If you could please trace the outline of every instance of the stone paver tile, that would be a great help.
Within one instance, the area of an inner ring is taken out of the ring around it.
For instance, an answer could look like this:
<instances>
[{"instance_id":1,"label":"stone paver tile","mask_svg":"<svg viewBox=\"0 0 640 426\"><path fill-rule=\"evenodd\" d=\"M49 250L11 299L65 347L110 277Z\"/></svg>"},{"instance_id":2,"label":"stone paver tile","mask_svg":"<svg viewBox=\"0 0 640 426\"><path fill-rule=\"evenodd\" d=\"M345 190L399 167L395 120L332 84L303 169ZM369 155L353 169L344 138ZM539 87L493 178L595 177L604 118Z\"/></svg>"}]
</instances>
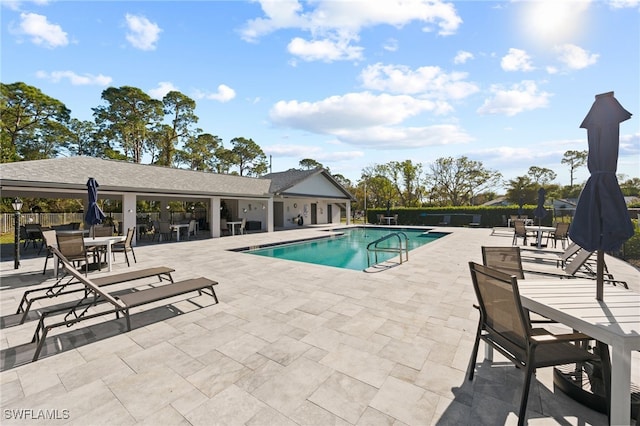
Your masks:
<instances>
[{"instance_id":1,"label":"stone paver tile","mask_svg":"<svg viewBox=\"0 0 640 426\"><path fill-rule=\"evenodd\" d=\"M322 300L315 299L305 303L302 305L297 307L297 310L313 315L319 315L331 308L334 304L334 303Z\"/></svg>"},{"instance_id":2,"label":"stone paver tile","mask_svg":"<svg viewBox=\"0 0 640 426\"><path fill-rule=\"evenodd\" d=\"M175 371L183 377L193 373L201 368L204 364L188 355L174 346L166 342L161 343L125 357L123 359L130 368L137 372L141 372L154 369L167 367Z\"/></svg>"},{"instance_id":3,"label":"stone paver tile","mask_svg":"<svg viewBox=\"0 0 640 426\"><path fill-rule=\"evenodd\" d=\"M414 383L416 378L419 374L419 370L414 369L402 364L396 364L390 374L392 376L398 379L405 381L409 383Z\"/></svg>"},{"instance_id":4,"label":"stone paver tile","mask_svg":"<svg viewBox=\"0 0 640 426\"><path fill-rule=\"evenodd\" d=\"M308 399L319 406L341 418L346 420L351 423L355 424L367 407L369 403L377 392L377 388L369 385L338 372L336 372L329 377Z\"/></svg>"},{"instance_id":5,"label":"stone paver tile","mask_svg":"<svg viewBox=\"0 0 640 426\"><path fill-rule=\"evenodd\" d=\"M191 425L184 416L177 411L174 407L170 406L166 406L151 414L143 420L136 423L137 425L154 426L162 425L181 426L191 426Z\"/></svg>"},{"instance_id":6,"label":"stone paver tile","mask_svg":"<svg viewBox=\"0 0 640 426\"><path fill-rule=\"evenodd\" d=\"M232 340L217 348L218 351L235 360L242 363L257 353L263 348L269 344L269 342L247 333L246 333L236 339Z\"/></svg>"},{"instance_id":7,"label":"stone paver tile","mask_svg":"<svg viewBox=\"0 0 640 426\"><path fill-rule=\"evenodd\" d=\"M207 355L210 359L207 360L207 365L194 373L187 377L187 380L209 398L222 391L246 375L251 374L252 370L240 363L216 351L212 351Z\"/></svg>"},{"instance_id":8,"label":"stone paver tile","mask_svg":"<svg viewBox=\"0 0 640 426\"><path fill-rule=\"evenodd\" d=\"M209 398L205 395L198 389L193 389L192 391L188 392L175 400L170 405L182 415L184 415L209 400Z\"/></svg>"},{"instance_id":9,"label":"stone paver tile","mask_svg":"<svg viewBox=\"0 0 640 426\"><path fill-rule=\"evenodd\" d=\"M77 350L86 361L90 361L113 354L121 356L128 355L136 352L142 350L142 347L135 342L132 338L133 337L132 333L138 331L133 329L131 333L124 333L83 346L77 348Z\"/></svg>"},{"instance_id":10,"label":"stone paver tile","mask_svg":"<svg viewBox=\"0 0 640 426\"><path fill-rule=\"evenodd\" d=\"M435 394L416 386L390 376L384 383L376 395L371 402L370 406L409 425L421 426L429 423L434 414L438 403L439 397Z\"/></svg>"},{"instance_id":11,"label":"stone paver tile","mask_svg":"<svg viewBox=\"0 0 640 426\"><path fill-rule=\"evenodd\" d=\"M291 338L287 336L285 336L263 348L258 352L262 355L282 365L286 366L290 364L299 357L301 356L313 346L307 344Z\"/></svg>"},{"instance_id":12,"label":"stone paver tile","mask_svg":"<svg viewBox=\"0 0 640 426\"><path fill-rule=\"evenodd\" d=\"M355 349L345 345L341 345L338 349L327 354L320 362L334 369L377 388L381 386L393 368L395 363L373 354Z\"/></svg>"},{"instance_id":13,"label":"stone paver tile","mask_svg":"<svg viewBox=\"0 0 640 426\"><path fill-rule=\"evenodd\" d=\"M183 332L163 321L161 321L135 330L130 333L130 338L140 346L143 348L148 348L156 345L171 338L182 334Z\"/></svg>"},{"instance_id":14,"label":"stone paver tile","mask_svg":"<svg viewBox=\"0 0 640 426\"><path fill-rule=\"evenodd\" d=\"M245 423L246 426L299 426L299 424L295 422L276 410L270 407L265 407L260 410L257 414L246 422Z\"/></svg>"},{"instance_id":15,"label":"stone paver tile","mask_svg":"<svg viewBox=\"0 0 640 426\"><path fill-rule=\"evenodd\" d=\"M308 426L349 426L350 423L328 411L308 401L304 401L301 405L296 408L290 416L297 424Z\"/></svg>"},{"instance_id":16,"label":"stone paver tile","mask_svg":"<svg viewBox=\"0 0 640 426\"><path fill-rule=\"evenodd\" d=\"M76 413L71 417L71 412L68 424L80 426L93 425L99 426L100 425L108 426L115 425L134 425L136 421L119 401L113 397L113 399L103 402L95 403L91 409L83 413Z\"/></svg>"},{"instance_id":17,"label":"stone paver tile","mask_svg":"<svg viewBox=\"0 0 640 426\"><path fill-rule=\"evenodd\" d=\"M447 398L441 397L438 402L435 413L430 424L434 426L441 425L439 426L448 425L460 425L468 423L471 416L471 408L469 405L463 404L455 400L451 400Z\"/></svg>"},{"instance_id":18,"label":"stone paver tile","mask_svg":"<svg viewBox=\"0 0 640 426\"><path fill-rule=\"evenodd\" d=\"M208 426L213 424L234 426L244 424L251 419L265 407L265 404L247 392L234 385L232 385L227 388L193 410L185 415L190 424L195 426L199 425Z\"/></svg>"},{"instance_id":19,"label":"stone paver tile","mask_svg":"<svg viewBox=\"0 0 640 426\"><path fill-rule=\"evenodd\" d=\"M294 328L292 325L272 320L266 317L262 317L255 320L253 320L239 327L242 331L253 334L254 336L259 337L270 342L276 342L280 337L288 335Z\"/></svg>"},{"instance_id":20,"label":"stone paver tile","mask_svg":"<svg viewBox=\"0 0 640 426\"><path fill-rule=\"evenodd\" d=\"M252 373L246 375L239 379L235 384L246 391L252 393L258 388L266 382L274 378L283 373L285 367L266 358L267 361L258 367L254 369Z\"/></svg>"},{"instance_id":21,"label":"stone paver tile","mask_svg":"<svg viewBox=\"0 0 640 426\"><path fill-rule=\"evenodd\" d=\"M222 327L212 330L208 330L199 326L197 332L190 332L168 340L172 344L187 354L195 358L202 356L213 350L214 350L228 342L238 338L245 333L233 327Z\"/></svg>"},{"instance_id":22,"label":"stone paver tile","mask_svg":"<svg viewBox=\"0 0 640 426\"><path fill-rule=\"evenodd\" d=\"M353 318L338 330L341 332L365 339L374 334L377 330L380 327L385 323L386 319L378 316L373 315L365 311L364 311L352 317Z\"/></svg>"},{"instance_id":23,"label":"stone paver tile","mask_svg":"<svg viewBox=\"0 0 640 426\"><path fill-rule=\"evenodd\" d=\"M430 361L427 361L415 380L415 384L425 389L438 394L447 398L454 399L455 395L452 393L452 389L455 389L465 381L466 377L466 372L449 367L441 364L437 364Z\"/></svg>"},{"instance_id":24,"label":"stone paver tile","mask_svg":"<svg viewBox=\"0 0 640 426\"><path fill-rule=\"evenodd\" d=\"M327 319L321 316L315 314L311 314L300 310L294 310L288 314L289 318L290 318L288 322L291 326L305 330L309 332L323 326L327 321Z\"/></svg>"},{"instance_id":25,"label":"stone paver tile","mask_svg":"<svg viewBox=\"0 0 640 426\"><path fill-rule=\"evenodd\" d=\"M431 342L421 338L417 337L411 342L407 342L393 339L378 352L378 355L384 358L407 366L418 370L422 368L432 348Z\"/></svg>"},{"instance_id":26,"label":"stone paver tile","mask_svg":"<svg viewBox=\"0 0 640 426\"><path fill-rule=\"evenodd\" d=\"M272 377L252 392L254 396L279 411L287 415L300 406L309 395L315 391L320 384L326 380L334 371L330 368L305 358L301 357L286 367L282 373Z\"/></svg>"},{"instance_id":27,"label":"stone paver tile","mask_svg":"<svg viewBox=\"0 0 640 426\"><path fill-rule=\"evenodd\" d=\"M96 380L100 379L104 379L106 384L110 381L115 381L134 373L118 356L111 355L91 361L59 375L59 377L66 389L71 390Z\"/></svg>"},{"instance_id":28,"label":"stone paver tile","mask_svg":"<svg viewBox=\"0 0 640 426\"><path fill-rule=\"evenodd\" d=\"M418 334L420 330L419 326L396 321L390 320L386 320L382 326L378 328L377 333L383 335L399 340L403 341L407 341L411 342Z\"/></svg>"},{"instance_id":29,"label":"stone paver tile","mask_svg":"<svg viewBox=\"0 0 640 426\"><path fill-rule=\"evenodd\" d=\"M6 403L15 399L23 398L24 395L20 381L16 371L10 371L4 373L0 375L0 406Z\"/></svg>"},{"instance_id":30,"label":"stone paver tile","mask_svg":"<svg viewBox=\"0 0 640 426\"><path fill-rule=\"evenodd\" d=\"M394 418L368 406L367 408L360 418L356 424L358 426L401 426L398 421Z\"/></svg>"},{"instance_id":31,"label":"stone paver tile","mask_svg":"<svg viewBox=\"0 0 640 426\"><path fill-rule=\"evenodd\" d=\"M142 420L158 410L168 405L185 394L192 391L195 388L189 382L167 367L159 366L153 369L144 371L124 378L110 385L110 389L136 420Z\"/></svg>"}]
</instances>

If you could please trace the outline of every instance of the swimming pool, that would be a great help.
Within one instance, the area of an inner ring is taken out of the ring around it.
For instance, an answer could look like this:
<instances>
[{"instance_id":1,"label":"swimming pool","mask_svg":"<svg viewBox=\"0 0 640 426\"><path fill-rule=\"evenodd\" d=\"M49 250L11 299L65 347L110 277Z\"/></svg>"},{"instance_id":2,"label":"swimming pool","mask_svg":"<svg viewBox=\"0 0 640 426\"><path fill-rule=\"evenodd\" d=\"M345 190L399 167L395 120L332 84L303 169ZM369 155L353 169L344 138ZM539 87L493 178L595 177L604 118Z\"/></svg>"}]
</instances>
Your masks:
<instances>
[{"instance_id":1,"label":"swimming pool","mask_svg":"<svg viewBox=\"0 0 640 426\"><path fill-rule=\"evenodd\" d=\"M392 233L401 232L408 237L407 246L409 251L413 249L429 243L448 234L447 233L437 232L431 232L427 229L368 227L354 227L332 230L339 234L300 242L294 242L250 249L242 251L249 254L310 263L327 266L357 270L364 270L368 267L367 250L368 244ZM391 238L380 243L379 247L397 247L397 239ZM396 254L383 252L378 254L378 263L393 258ZM370 255L372 260L374 255Z\"/></svg>"}]
</instances>

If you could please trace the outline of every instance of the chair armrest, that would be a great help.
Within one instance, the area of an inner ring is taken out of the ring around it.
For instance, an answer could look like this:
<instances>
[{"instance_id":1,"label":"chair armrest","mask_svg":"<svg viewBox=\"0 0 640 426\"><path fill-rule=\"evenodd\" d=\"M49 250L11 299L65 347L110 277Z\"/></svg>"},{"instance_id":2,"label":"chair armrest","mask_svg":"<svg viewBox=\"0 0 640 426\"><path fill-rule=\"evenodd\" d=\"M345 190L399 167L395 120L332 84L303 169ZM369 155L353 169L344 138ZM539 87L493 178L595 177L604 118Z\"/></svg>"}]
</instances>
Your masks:
<instances>
[{"instance_id":1,"label":"chair armrest","mask_svg":"<svg viewBox=\"0 0 640 426\"><path fill-rule=\"evenodd\" d=\"M556 334L544 334L531 336L532 340L539 344L545 344L562 342L579 341L594 340L594 338L590 336L577 332L572 333L562 334L554 335Z\"/></svg>"}]
</instances>

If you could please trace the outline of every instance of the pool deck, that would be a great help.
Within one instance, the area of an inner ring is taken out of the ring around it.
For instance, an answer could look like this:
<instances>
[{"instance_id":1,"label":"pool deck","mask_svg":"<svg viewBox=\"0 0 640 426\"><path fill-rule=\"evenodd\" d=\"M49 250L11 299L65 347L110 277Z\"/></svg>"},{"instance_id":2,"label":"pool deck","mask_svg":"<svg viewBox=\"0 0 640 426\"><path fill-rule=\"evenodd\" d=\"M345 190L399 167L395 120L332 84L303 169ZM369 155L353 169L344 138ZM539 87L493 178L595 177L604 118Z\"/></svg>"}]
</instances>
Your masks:
<instances>
[{"instance_id":1,"label":"pool deck","mask_svg":"<svg viewBox=\"0 0 640 426\"><path fill-rule=\"evenodd\" d=\"M496 355L494 363L482 362L483 350L479 351L477 374L471 383L465 376L478 319L467 261L481 262L481 245L510 246L511 235L493 234L491 229L437 228L452 234L410 252L408 262L380 273L367 273L236 253L227 249L312 237L327 227L310 228L160 244L143 244L135 249L138 262L128 270L159 266L173 267L175 280L204 276L220 282L216 289L220 303L215 304L209 295L177 297L170 307L147 308L132 316L133 331L124 333L123 321L105 317L53 332L41 359L34 363L23 363L33 352L32 336L36 321L2 329L1 345L0 400L3 424L154 425L483 425L516 424L523 373ZM606 416L580 404L553 388L551 368L539 370L531 389L527 414L529 425L606 425ZM1 261L0 305L2 317L14 313L24 289L52 279L52 268L43 277L44 256L24 256L19 270L13 270L13 260ZM627 281L635 291L640 291L640 272L623 261L607 257L608 268L617 279ZM123 254L117 254L114 273L128 271ZM640 368L634 368L633 382L640 383ZM58 420L32 420L48 413ZM18 413L31 418L15 420Z\"/></svg>"}]
</instances>

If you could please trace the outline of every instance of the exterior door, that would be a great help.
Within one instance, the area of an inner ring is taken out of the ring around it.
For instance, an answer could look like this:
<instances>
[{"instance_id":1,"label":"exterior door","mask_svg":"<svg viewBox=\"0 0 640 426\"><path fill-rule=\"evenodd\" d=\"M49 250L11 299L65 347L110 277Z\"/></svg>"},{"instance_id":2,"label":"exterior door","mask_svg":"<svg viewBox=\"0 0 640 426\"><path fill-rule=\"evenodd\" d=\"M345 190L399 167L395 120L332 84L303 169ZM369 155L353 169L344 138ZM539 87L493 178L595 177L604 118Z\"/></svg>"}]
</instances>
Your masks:
<instances>
[{"instance_id":1,"label":"exterior door","mask_svg":"<svg viewBox=\"0 0 640 426\"><path fill-rule=\"evenodd\" d=\"M328 204L327 207L327 223L332 223L332 204Z\"/></svg>"},{"instance_id":2,"label":"exterior door","mask_svg":"<svg viewBox=\"0 0 640 426\"><path fill-rule=\"evenodd\" d=\"M282 202L274 202L273 205L274 210L273 214L274 228L283 228L284 226L284 203Z\"/></svg>"},{"instance_id":3,"label":"exterior door","mask_svg":"<svg viewBox=\"0 0 640 426\"><path fill-rule=\"evenodd\" d=\"M311 203L311 224L317 224L317 204L315 203Z\"/></svg>"}]
</instances>

